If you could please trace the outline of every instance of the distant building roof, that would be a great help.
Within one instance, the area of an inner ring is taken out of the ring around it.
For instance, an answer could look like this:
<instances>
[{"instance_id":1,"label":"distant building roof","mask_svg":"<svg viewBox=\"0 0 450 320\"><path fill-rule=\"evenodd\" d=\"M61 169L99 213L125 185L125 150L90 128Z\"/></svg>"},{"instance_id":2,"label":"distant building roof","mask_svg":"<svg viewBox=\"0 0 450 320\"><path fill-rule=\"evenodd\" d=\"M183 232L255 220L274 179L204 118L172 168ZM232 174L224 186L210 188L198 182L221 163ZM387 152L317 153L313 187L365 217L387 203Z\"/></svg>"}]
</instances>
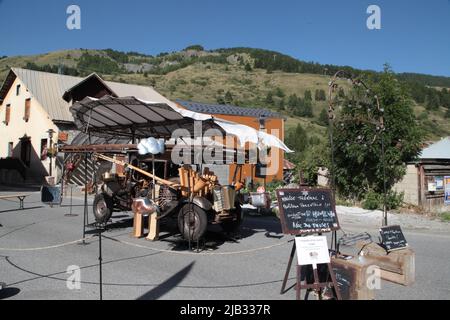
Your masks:
<instances>
[{"instance_id":1,"label":"distant building roof","mask_svg":"<svg viewBox=\"0 0 450 320\"><path fill-rule=\"evenodd\" d=\"M85 79L84 78L57 74L18 68L12 68L8 75L0 90L0 102L2 102L15 79L17 76L25 85L34 98L40 102L42 106L47 112L52 120L68 121L73 122L73 117L69 110L70 104L63 99L63 94L68 90ZM108 81L104 81L115 94L120 97L132 96L142 100L158 103L172 103L167 99L150 87L113 82Z\"/></svg>"},{"instance_id":2,"label":"distant building roof","mask_svg":"<svg viewBox=\"0 0 450 320\"><path fill-rule=\"evenodd\" d=\"M282 116L278 113L273 112L266 109L258 108L253 108L241 107L230 105L211 104L205 103L196 102L180 100L177 99L176 102L185 108L192 111L201 113L214 114L231 115L246 116L258 118L262 117L273 118L282 118Z\"/></svg>"},{"instance_id":3,"label":"distant building roof","mask_svg":"<svg viewBox=\"0 0 450 320\"><path fill-rule=\"evenodd\" d=\"M423 149L420 155L419 154L419 159L450 159L450 137L446 137L435 143Z\"/></svg>"},{"instance_id":4,"label":"distant building roof","mask_svg":"<svg viewBox=\"0 0 450 320\"><path fill-rule=\"evenodd\" d=\"M296 166L293 163L286 159L283 159L283 169L286 170L291 170L295 169Z\"/></svg>"}]
</instances>

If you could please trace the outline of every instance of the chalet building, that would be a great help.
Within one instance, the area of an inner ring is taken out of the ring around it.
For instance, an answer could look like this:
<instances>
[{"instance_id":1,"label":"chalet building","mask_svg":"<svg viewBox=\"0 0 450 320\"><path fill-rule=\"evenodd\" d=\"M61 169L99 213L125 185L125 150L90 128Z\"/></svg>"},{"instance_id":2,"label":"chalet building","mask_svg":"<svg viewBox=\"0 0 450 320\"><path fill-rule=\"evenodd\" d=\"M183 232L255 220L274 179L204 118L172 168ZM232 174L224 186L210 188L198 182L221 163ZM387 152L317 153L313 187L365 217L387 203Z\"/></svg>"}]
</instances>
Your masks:
<instances>
[{"instance_id":1,"label":"chalet building","mask_svg":"<svg viewBox=\"0 0 450 320\"><path fill-rule=\"evenodd\" d=\"M212 115L218 118L246 125L258 130L266 130L267 133L276 135L280 140L284 141L284 125L285 119L280 114L261 108L249 108L227 105L212 104L188 101L180 100L175 101L183 108L196 112L203 113ZM284 152L278 149L280 165L276 174L264 178L258 174L258 166L250 165L244 165L241 172L242 177L238 176L239 179L250 178L261 184L275 180L283 180L283 169L292 170L292 164L284 160ZM220 168L216 168L216 171L221 170L220 175L228 176L231 182L235 171L235 165Z\"/></svg>"},{"instance_id":2,"label":"chalet building","mask_svg":"<svg viewBox=\"0 0 450 320\"><path fill-rule=\"evenodd\" d=\"M105 81L95 74L83 78L17 68L11 68L0 90L0 183L42 182L45 176L52 175L59 181L64 163L63 155L51 156L57 144L72 143L80 144L91 143L126 143L126 141L104 141L89 137L76 129L69 107L75 102L83 100L87 96L97 98L107 95L118 97L132 96L142 100L166 104L216 116L223 119L247 125L256 129L267 129L268 133L276 134L275 129L279 134L279 139L284 140L284 119L277 114L263 109L247 108L225 105L216 105L182 101L172 102L150 87ZM249 178L264 181L264 178L257 178L259 170L245 164L239 178ZM83 177L84 165L81 160L78 170L80 174L72 176L70 182L80 185L84 183ZM223 166L216 171L222 171L224 178L230 178L235 171L233 166ZM266 178L266 182L283 178L283 166L281 165L276 175ZM276 151L280 153L280 162L283 163L283 151ZM88 170L92 171L93 163L88 163Z\"/></svg>"},{"instance_id":3,"label":"chalet building","mask_svg":"<svg viewBox=\"0 0 450 320\"><path fill-rule=\"evenodd\" d=\"M450 176L450 137L446 137L438 142L434 143L423 149L417 160L417 161L407 164L407 172L401 181L394 186L394 190L398 192L404 192L404 202L422 207L425 211L436 212L448 210L449 206L444 204L444 194L445 190L444 179L445 176Z\"/></svg>"}]
</instances>

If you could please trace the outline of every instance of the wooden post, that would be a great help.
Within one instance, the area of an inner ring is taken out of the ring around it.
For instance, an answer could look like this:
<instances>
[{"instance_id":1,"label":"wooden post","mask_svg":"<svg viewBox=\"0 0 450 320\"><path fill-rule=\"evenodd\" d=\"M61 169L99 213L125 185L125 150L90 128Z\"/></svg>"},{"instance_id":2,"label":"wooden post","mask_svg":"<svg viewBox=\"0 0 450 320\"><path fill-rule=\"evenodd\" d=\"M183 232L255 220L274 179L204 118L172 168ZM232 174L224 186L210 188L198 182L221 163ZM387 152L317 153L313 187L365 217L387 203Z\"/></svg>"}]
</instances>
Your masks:
<instances>
[{"instance_id":1,"label":"wooden post","mask_svg":"<svg viewBox=\"0 0 450 320\"><path fill-rule=\"evenodd\" d=\"M137 238L139 238L143 236L143 216L141 213L137 212L134 213L133 226L133 236Z\"/></svg>"},{"instance_id":2,"label":"wooden post","mask_svg":"<svg viewBox=\"0 0 450 320\"><path fill-rule=\"evenodd\" d=\"M156 241L159 239L159 221L157 218L157 212L153 212L155 213L150 214L149 219L149 230L148 234L146 238L147 240Z\"/></svg>"}]
</instances>

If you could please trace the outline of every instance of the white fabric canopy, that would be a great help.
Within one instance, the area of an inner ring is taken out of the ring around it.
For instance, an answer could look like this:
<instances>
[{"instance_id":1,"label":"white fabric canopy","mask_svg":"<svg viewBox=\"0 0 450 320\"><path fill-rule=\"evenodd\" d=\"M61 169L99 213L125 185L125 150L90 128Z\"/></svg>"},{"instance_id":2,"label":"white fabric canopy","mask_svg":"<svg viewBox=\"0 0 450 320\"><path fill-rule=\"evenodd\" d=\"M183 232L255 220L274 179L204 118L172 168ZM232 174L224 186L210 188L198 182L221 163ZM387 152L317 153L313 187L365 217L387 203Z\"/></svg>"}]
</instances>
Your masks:
<instances>
[{"instance_id":1,"label":"white fabric canopy","mask_svg":"<svg viewBox=\"0 0 450 320\"><path fill-rule=\"evenodd\" d=\"M251 127L241 124L216 118L210 115L199 113L178 107L176 104L172 103L170 107L181 114L183 117L187 117L199 121L212 120L223 129L226 133L237 137L240 146L243 147L248 142L256 144L259 149L263 148L264 146L271 147L275 147L285 151L285 152L290 153L295 152L288 148L280 139L275 136L262 131L259 131ZM150 104L155 103L138 99L139 100L145 103Z\"/></svg>"}]
</instances>

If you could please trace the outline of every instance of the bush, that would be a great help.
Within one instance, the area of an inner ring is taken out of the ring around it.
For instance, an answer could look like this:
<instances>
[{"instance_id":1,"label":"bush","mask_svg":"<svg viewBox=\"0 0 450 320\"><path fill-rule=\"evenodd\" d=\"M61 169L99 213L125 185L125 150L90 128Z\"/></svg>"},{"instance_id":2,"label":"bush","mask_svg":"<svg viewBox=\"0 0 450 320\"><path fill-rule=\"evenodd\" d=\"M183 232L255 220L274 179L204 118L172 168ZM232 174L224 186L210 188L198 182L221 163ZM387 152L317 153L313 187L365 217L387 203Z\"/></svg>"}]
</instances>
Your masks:
<instances>
[{"instance_id":1,"label":"bush","mask_svg":"<svg viewBox=\"0 0 450 320\"><path fill-rule=\"evenodd\" d=\"M363 201L362 206L365 209L370 210L374 210L379 208L380 202L380 195L374 192L368 192L365 197ZM383 205L382 202L381 205Z\"/></svg>"},{"instance_id":2,"label":"bush","mask_svg":"<svg viewBox=\"0 0 450 320\"><path fill-rule=\"evenodd\" d=\"M450 222L450 212L444 212L442 214L441 212L440 218L441 216L442 221Z\"/></svg>"},{"instance_id":3,"label":"bush","mask_svg":"<svg viewBox=\"0 0 450 320\"><path fill-rule=\"evenodd\" d=\"M362 203L362 208L369 210L383 209L384 201L384 195L373 191L366 192L366 194ZM386 201L387 210L395 209L401 206L403 202L404 193L398 193L394 191L391 191L387 194Z\"/></svg>"}]
</instances>

